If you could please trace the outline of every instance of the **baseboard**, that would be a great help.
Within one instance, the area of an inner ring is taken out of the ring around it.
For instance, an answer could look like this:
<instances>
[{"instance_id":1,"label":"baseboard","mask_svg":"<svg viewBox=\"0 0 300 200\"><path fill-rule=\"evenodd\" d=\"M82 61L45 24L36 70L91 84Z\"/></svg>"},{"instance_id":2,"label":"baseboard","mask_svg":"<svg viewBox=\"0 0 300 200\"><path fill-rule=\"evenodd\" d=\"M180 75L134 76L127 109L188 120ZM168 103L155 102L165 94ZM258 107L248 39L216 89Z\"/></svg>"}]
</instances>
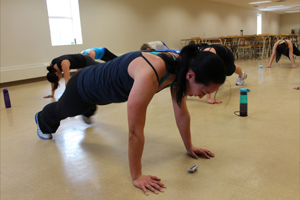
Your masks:
<instances>
[{"instance_id":1,"label":"baseboard","mask_svg":"<svg viewBox=\"0 0 300 200\"><path fill-rule=\"evenodd\" d=\"M46 63L41 63L37 64L25 65L20 66L6 67L1 67L0 70L0 80L1 86L6 83L10 83L14 84L17 82L29 80L34 79L46 80L46 75L48 72L46 68L50 64ZM73 69L71 70L70 71L71 75L77 71Z\"/></svg>"},{"instance_id":2,"label":"baseboard","mask_svg":"<svg viewBox=\"0 0 300 200\"><path fill-rule=\"evenodd\" d=\"M47 71L46 67L49 66L49 62L47 63L39 63L23 65L6 67L0 67L0 84L4 83L15 82L25 80L38 78L45 77L48 71ZM101 63L104 63L104 61L99 60L95 60ZM71 70L71 72L76 72L76 70Z\"/></svg>"},{"instance_id":3,"label":"baseboard","mask_svg":"<svg viewBox=\"0 0 300 200\"><path fill-rule=\"evenodd\" d=\"M48 63L39 63L35 64L23 65L17 66L5 67L1 67L0 70L0 83L4 83L18 81L30 79L34 78L45 77L47 73L46 67L50 64Z\"/></svg>"},{"instance_id":4,"label":"baseboard","mask_svg":"<svg viewBox=\"0 0 300 200\"><path fill-rule=\"evenodd\" d=\"M44 76L45 77L34 78L23 80L14 81L10 82L2 83L0 84L0 88L5 88L13 86L22 85L32 83L43 81L46 81L46 77Z\"/></svg>"}]
</instances>

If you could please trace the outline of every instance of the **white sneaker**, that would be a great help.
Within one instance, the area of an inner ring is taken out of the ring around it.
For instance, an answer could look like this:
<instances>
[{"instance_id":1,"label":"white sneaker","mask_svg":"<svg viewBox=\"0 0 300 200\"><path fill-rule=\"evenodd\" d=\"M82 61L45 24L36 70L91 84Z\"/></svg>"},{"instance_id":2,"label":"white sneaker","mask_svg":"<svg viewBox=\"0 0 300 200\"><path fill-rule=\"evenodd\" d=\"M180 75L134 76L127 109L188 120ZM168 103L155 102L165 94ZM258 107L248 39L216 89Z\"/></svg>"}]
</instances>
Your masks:
<instances>
[{"instance_id":1,"label":"white sneaker","mask_svg":"<svg viewBox=\"0 0 300 200\"><path fill-rule=\"evenodd\" d=\"M82 115L82 118L84 122L88 124L92 124L92 121L90 117L85 117L87 116Z\"/></svg>"},{"instance_id":2,"label":"white sneaker","mask_svg":"<svg viewBox=\"0 0 300 200\"><path fill-rule=\"evenodd\" d=\"M247 78L247 74L244 72L243 71L243 75L238 77L236 84L237 85L243 85L246 78Z\"/></svg>"},{"instance_id":3,"label":"white sneaker","mask_svg":"<svg viewBox=\"0 0 300 200\"><path fill-rule=\"evenodd\" d=\"M35 121L37 125L37 134L39 138L44 139L52 139L52 135L50 134L44 134L41 130L39 126L38 119L38 113L36 113L35 117Z\"/></svg>"}]
</instances>

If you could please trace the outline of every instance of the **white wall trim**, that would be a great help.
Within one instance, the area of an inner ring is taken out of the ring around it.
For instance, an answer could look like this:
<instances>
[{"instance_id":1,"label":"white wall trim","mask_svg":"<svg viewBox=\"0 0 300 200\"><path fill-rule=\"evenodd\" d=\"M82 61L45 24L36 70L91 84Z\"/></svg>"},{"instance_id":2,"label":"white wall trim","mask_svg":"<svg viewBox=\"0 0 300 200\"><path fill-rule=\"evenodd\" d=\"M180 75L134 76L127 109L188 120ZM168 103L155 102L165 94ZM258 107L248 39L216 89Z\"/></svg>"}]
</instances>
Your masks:
<instances>
[{"instance_id":1,"label":"white wall trim","mask_svg":"<svg viewBox=\"0 0 300 200\"><path fill-rule=\"evenodd\" d=\"M47 72L46 67L50 64L48 63L33 63L35 64L19 65L18 66L2 67L0 69L0 83L3 83L15 81L24 80L28 79L41 77L46 76Z\"/></svg>"}]
</instances>

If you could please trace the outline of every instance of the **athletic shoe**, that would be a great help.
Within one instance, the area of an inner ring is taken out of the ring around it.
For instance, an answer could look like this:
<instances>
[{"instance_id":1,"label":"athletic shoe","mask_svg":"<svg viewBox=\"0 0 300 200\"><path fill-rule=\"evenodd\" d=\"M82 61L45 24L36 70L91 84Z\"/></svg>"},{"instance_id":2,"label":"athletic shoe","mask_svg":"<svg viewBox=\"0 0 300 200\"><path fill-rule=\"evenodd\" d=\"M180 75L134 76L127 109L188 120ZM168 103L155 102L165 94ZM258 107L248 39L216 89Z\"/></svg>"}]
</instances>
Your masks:
<instances>
[{"instance_id":1,"label":"athletic shoe","mask_svg":"<svg viewBox=\"0 0 300 200\"><path fill-rule=\"evenodd\" d=\"M83 121L87 124L92 124L92 121L90 117L87 117L83 115L82 116Z\"/></svg>"},{"instance_id":2,"label":"athletic shoe","mask_svg":"<svg viewBox=\"0 0 300 200\"><path fill-rule=\"evenodd\" d=\"M38 113L36 113L35 117L35 121L37 125L37 134L39 138L44 139L52 139L52 135L50 134L44 134L41 130L39 126L38 119Z\"/></svg>"},{"instance_id":3,"label":"athletic shoe","mask_svg":"<svg viewBox=\"0 0 300 200\"><path fill-rule=\"evenodd\" d=\"M244 72L243 71L243 75L238 77L236 84L237 85L243 85L246 78L247 78L247 74Z\"/></svg>"}]
</instances>

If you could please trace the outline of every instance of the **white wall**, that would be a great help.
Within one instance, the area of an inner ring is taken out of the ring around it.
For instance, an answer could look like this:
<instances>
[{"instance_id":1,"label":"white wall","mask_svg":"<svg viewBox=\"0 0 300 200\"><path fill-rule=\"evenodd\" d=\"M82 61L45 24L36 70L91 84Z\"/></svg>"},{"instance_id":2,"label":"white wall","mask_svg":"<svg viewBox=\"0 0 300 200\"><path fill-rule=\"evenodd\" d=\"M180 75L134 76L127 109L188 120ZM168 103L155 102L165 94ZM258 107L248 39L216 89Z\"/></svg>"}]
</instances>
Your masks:
<instances>
[{"instance_id":1,"label":"white wall","mask_svg":"<svg viewBox=\"0 0 300 200\"><path fill-rule=\"evenodd\" d=\"M280 25L279 23L280 19L280 15L279 14L275 14L270 12L262 12L262 33L277 34L279 34Z\"/></svg>"},{"instance_id":2,"label":"white wall","mask_svg":"<svg viewBox=\"0 0 300 200\"><path fill-rule=\"evenodd\" d=\"M286 14L280 15L280 33L291 33L291 29L296 28L300 28L300 13L290 13Z\"/></svg>"},{"instance_id":3,"label":"white wall","mask_svg":"<svg viewBox=\"0 0 300 200\"><path fill-rule=\"evenodd\" d=\"M256 11L254 10L203 0L187 0L183 1L175 0L153 0L149 1L141 0L79 0L79 4L83 39L83 45L78 45L58 46L52 47L51 44L46 5L46 0L1 0L1 74L0 82L5 82L25 79L43 76L46 74L45 63L49 63L55 57L65 54L78 53L85 49L93 47L106 47L116 54L120 54L139 49L142 44L149 41L162 40L171 48L181 48L180 39L194 37L198 36L203 37L210 37L232 35L238 35L242 28L245 34L256 34ZM275 34L279 34L279 15L274 14L270 16L268 14L262 25L267 27L262 32Z\"/></svg>"}]
</instances>

